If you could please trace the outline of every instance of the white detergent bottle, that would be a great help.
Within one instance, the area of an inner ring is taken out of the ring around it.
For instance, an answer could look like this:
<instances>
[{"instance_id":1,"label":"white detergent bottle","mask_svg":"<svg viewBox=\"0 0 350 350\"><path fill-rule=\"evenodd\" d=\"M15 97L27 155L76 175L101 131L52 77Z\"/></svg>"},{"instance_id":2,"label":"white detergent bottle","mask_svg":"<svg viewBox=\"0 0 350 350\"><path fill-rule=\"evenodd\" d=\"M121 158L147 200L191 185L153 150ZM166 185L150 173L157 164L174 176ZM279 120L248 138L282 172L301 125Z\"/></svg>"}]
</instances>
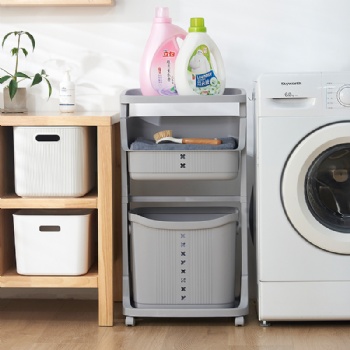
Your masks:
<instances>
[{"instance_id":1,"label":"white detergent bottle","mask_svg":"<svg viewBox=\"0 0 350 350\"><path fill-rule=\"evenodd\" d=\"M179 95L218 95L223 94L225 87L225 71L222 56L217 46L207 33L203 18L190 18L190 24L189 33L183 43L179 52L175 65L175 82L177 91Z\"/></svg>"},{"instance_id":2,"label":"white detergent bottle","mask_svg":"<svg viewBox=\"0 0 350 350\"><path fill-rule=\"evenodd\" d=\"M178 39L184 40L187 34L185 30L173 24L172 20L169 16L169 11L167 7L157 7L150 34L142 58L140 66L140 86L142 94L147 96L166 95L176 95L177 93L175 88L174 79L175 60L179 51Z\"/></svg>"},{"instance_id":3,"label":"white detergent bottle","mask_svg":"<svg viewBox=\"0 0 350 350\"><path fill-rule=\"evenodd\" d=\"M62 81L60 82L59 95L59 106L60 112L65 113L71 113L75 111L75 86L73 82L71 80L69 71L67 70L64 75Z\"/></svg>"}]
</instances>

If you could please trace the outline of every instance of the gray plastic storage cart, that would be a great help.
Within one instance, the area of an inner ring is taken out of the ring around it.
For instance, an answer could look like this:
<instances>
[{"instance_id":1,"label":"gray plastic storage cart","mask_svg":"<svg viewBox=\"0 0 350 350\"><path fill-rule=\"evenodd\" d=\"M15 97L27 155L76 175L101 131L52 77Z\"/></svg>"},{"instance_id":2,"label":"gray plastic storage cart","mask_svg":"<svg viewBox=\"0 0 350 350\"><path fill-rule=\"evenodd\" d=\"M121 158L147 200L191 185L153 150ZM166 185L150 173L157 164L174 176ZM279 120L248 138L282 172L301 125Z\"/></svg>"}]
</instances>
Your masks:
<instances>
[{"instance_id":1,"label":"gray plastic storage cart","mask_svg":"<svg viewBox=\"0 0 350 350\"><path fill-rule=\"evenodd\" d=\"M248 246L246 156L246 94L242 89L229 88L220 96L142 96L139 89L127 90L121 96L122 195L123 259L123 311L126 325L135 325L135 318L156 317L235 317L235 325L244 325L244 316L248 314ZM174 137L220 138L223 143L218 146L208 145L156 144L153 138L155 133L171 129Z\"/></svg>"}]
</instances>

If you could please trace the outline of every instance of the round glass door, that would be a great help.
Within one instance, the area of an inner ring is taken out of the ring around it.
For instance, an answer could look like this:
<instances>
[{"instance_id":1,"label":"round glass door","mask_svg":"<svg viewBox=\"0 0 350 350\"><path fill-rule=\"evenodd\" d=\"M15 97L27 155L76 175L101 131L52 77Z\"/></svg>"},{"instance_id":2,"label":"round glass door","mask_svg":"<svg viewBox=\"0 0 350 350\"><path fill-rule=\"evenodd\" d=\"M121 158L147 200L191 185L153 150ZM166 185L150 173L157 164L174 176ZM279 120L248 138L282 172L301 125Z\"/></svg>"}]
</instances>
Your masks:
<instances>
[{"instance_id":1,"label":"round glass door","mask_svg":"<svg viewBox=\"0 0 350 350\"><path fill-rule=\"evenodd\" d=\"M310 167L307 173L305 183L305 198L310 211L321 224L333 230L345 233L350 233L350 144L344 144L332 147L323 152L313 163Z\"/></svg>"},{"instance_id":2,"label":"round glass door","mask_svg":"<svg viewBox=\"0 0 350 350\"><path fill-rule=\"evenodd\" d=\"M285 164L281 179L281 197L284 210L291 224L300 235L314 245L324 250L341 254L350 254L350 123L345 122L327 125L314 131L301 140L291 153Z\"/></svg>"}]
</instances>

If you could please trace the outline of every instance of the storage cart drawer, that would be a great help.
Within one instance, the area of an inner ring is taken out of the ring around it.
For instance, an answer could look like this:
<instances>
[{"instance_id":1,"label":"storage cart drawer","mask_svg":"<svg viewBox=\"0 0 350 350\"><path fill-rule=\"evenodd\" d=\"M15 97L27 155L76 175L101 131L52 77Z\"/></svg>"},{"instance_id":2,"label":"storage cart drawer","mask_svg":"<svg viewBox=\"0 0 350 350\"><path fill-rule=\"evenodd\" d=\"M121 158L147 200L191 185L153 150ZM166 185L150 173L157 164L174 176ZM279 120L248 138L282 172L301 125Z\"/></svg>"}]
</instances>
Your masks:
<instances>
[{"instance_id":1,"label":"storage cart drawer","mask_svg":"<svg viewBox=\"0 0 350 350\"><path fill-rule=\"evenodd\" d=\"M133 300L136 307L141 308L153 307L158 308L166 307L175 308L222 308L233 307L234 303L235 275L235 252L238 212L237 208L209 208L139 208L129 212L131 243L131 261Z\"/></svg>"},{"instance_id":2,"label":"storage cart drawer","mask_svg":"<svg viewBox=\"0 0 350 350\"><path fill-rule=\"evenodd\" d=\"M233 179L237 177L239 169L239 152L233 151L139 151L141 152L133 151L128 152L129 168L130 177L135 180L226 180Z\"/></svg>"},{"instance_id":3,"label":"storage cart drawer","mask_svg":"<svg viewBox=\"0 0 350 350\"><path fill-rule=\"evenodd\" d=\"M20 210L13 214L14 224L15 251L16 257L17 273L25 275L81 275L86 273L91 265L93 259L92 212L91 210L78 210Z\"/></svg>"},{"instance_id":4,"label":"storage cart drawer","mask_svg":"<svg viewBox=\"0 0 350 350\"><path fill-rule=\"evenodd\" d=\"M77 197L85 195L94 185L95 181L96 157L96 144L94 141L94 130L90 127L80 127L14 127L14 157L15 179L15 191L17 195L24 197L33 197L48 196Z\"/></svg>"}]
</instances>

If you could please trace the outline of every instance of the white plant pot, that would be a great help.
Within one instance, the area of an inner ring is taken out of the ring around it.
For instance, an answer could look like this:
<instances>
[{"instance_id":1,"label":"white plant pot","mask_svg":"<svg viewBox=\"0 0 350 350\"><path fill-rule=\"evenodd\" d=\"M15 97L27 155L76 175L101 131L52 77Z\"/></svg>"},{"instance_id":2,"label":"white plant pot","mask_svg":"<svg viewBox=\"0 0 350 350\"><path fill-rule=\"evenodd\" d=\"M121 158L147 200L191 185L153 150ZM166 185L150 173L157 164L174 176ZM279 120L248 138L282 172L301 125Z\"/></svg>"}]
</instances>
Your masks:
<instances>
[{"instance_id":1,"label":"white plant pot","mask_svg":"<svg viewBox=\"0 0 350 350\"><path fill-rule=\"evenodd\" d=\"M26 88L18 88L18 89L15 95L11 101L11 99L9 95L9 89L4 87L3 91L4 107L3 112L8 113L20 113L27 112L26 103Z\"/></svg>"}]
</instances>

